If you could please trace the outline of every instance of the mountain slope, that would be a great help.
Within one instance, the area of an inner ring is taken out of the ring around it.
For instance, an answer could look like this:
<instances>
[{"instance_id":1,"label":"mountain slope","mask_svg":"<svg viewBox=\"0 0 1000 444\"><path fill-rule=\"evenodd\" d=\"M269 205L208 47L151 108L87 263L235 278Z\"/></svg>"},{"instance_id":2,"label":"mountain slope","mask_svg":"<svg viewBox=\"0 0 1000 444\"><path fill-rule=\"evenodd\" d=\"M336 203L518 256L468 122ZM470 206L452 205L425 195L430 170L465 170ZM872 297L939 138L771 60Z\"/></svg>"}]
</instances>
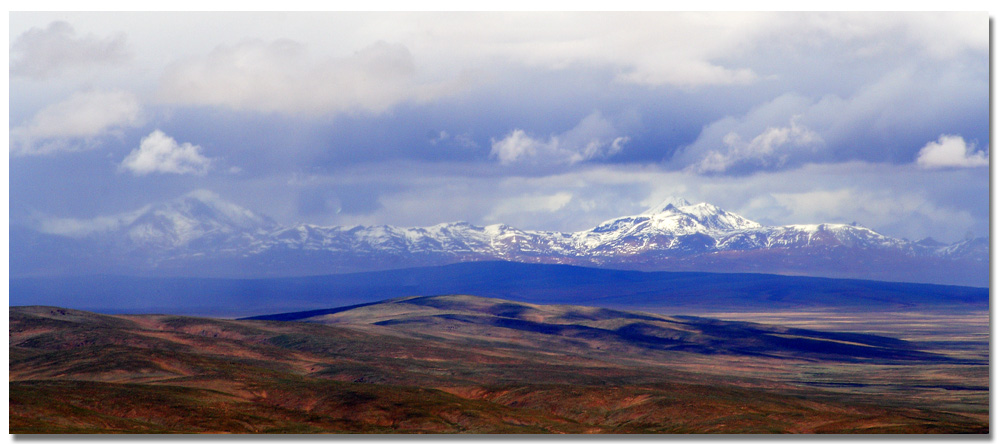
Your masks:
<instances>
[{"instance_id":1,"label":"mountain slope","mask_svg":"<svg viewBox=\"0 0 1000 444\"><path fill-rule=\"evenodd\" d=\"M12 276L104 273L207 277L298 276L365 271L488 260L579 265L638 270L753 272L984 286L988 285L988 239L974 239L950 245L894 239L860 226L841 224L766 226L707 203L692 204L682 199L669 199L640 214L608 220L589 230L569 233L523 230L501 224L482 227L463 222L408 228L388 226L325 227L312 225L282 226L206 192L196 192L166 203L121 216L93 231L40 234L17 227L11 231Z\"/></svg>"}]
</instances>

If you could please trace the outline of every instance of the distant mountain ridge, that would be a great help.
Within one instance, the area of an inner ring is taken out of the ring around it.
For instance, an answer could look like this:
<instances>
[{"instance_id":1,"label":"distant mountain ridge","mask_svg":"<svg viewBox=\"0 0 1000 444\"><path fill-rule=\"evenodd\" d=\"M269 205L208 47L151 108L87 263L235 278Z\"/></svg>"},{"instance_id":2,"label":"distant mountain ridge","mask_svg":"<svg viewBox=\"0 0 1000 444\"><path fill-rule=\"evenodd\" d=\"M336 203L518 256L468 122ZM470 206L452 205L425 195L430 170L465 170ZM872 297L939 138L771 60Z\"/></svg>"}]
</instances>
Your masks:
<instances>
[{"instance_id":1,"label":"distant mountain ridge","mask_svg":"<svg viewBox=\"0 0 1000 444\"><path fill-rule=\"evenodd\" d=\"M799 311L864 312L956 311L961 312L989 309L989 288L748 273L656 272L588 268L569 265L482 261L427 267L303 277L265 278L223 278L91 276L10 278L9 305L54 305L110 313L169 313L220 316L248 316L367 304L385 299L418 295L468 294L542 304L576 304L675 313Z\"/></svg>"},{"instance_id":2,"label":"distant mountain ridge","mask_svg":"<svg viewBox=\"0 0 1000 444\"><path fill-rule=\"evenodd\" d=\"M926 241L915 242L888 237L864 227L848 224L766 226L708 203L693 203L672 197L640 214L610 219L589 230L568 233L519 229L503 224L478 226L465 222L444 223L428 227L283 225L205 192L195 192L165 203L150 206L89 231L66 231L55 234L20 228L11 229L11 276L108 274L166 276L227 277L297 276L379 270L485 260L562 264L621 269L671 271L751 272L980 286L988 286L989 240L980 238L947 245Z\"/></svg>"}]
</instances>

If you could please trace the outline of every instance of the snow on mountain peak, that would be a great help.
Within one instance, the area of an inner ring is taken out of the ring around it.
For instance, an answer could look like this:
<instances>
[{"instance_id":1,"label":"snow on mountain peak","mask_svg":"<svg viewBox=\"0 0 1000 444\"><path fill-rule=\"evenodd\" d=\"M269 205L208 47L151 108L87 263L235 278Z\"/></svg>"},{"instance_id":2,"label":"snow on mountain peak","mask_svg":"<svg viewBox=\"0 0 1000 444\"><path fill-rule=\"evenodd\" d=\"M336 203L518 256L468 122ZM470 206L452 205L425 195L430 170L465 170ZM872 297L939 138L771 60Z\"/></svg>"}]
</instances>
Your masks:
<instances>
[{"instance_id":1,"label":"snow on mountain peak","mask_svg":"<svg viewBox=\"0 0 1000 444\"><path fill-rule=\"evenodd\" d=\"M685 217L693 219L710 231L730 231L759 228L760 224L733 213L729 212L709 203L692 204L689 200L677 197L670 197L643 212L640 216L649 216L655 219ZM663 227L662 223L657 225Z\"/></svg>"},{"instance_id":2,"label":"snow on mountain peak","mask_svg":"<svg viewBox=\"0 0 1000 444\"><path fill-rule=\"evenodd\" d=\"M278 226L267 217L259 216L249 210L224 200L214 193L204 190L197 190L172 200L158 204L149 206L126 222L122 227L132 241L141 244L174 247L184 246L198 239L207 239L213 237L229 237L241 234L252 235L269 231Z\"/></svg>"},{"instance_id":3,"label":"snow on mountain peak","mask_svg":"<svg viewBox=\"0 0 1000 444\"><path fill-rule=\"evenodd\" d=\"M706 203L700 203L679 209L684 213L691 216L703 225L711 230L724 231L729 231L760 228L762 225L754 221L745 218L737 214L726 211L714 205Z\"/></svg>"},{"instance_id":4,"label":"snow on mountain peak","mask_svg":"<svg viewBox=\"0 0 1000 444\"><path fill-rule=\"evenodd\" d=\"M274 222L268 218L260 216L245 208L224 200L214 193L207 190L195 190L156 209L165 214L170 214L175 218L183 218L195 220L204 223L208 222L232 227L249 228L273 228Z\"/></svg>"},{"instance_id":5,"label":"snow on mountain peak","mask_svg":"<svg viewBox=\"0 0 1000 444\"><path fill-rule=\"evenodd\" d=\"M672 196L651 207L642 213L644 215L653 215L674 210L678 208L690 206L691 204L688 200L678 197Z\"/></svg>"},{"instance_id":6,"label":"snow on mountain peak","mask_svg":"<svg viewBox=\"0 0 1000 444\"><path fill-rule=\"evenodd\" d=\"M865 255L886 254L888 258L923 257L932 260L970 260L988 263L989 240L979 239L949 246L928 240L916 243L890 238L860 226L840 224L810 224L767 227L708 203L693 204L682 198L669 198L639 215L621 217L604 222L593 229L570 233L524 230L504 224L478 226L465 222L450 222L427 227L360 226L346 227L306 225L283 226L206 191L196 191L166 202L148 205L136 211L87 220L65 219L43 221L44 233L69 237L101 246L93 251L112 251L115 258L147 257L149 266L167 262L180 267L194 259L210 261L263 261L269 271L276 264L301 273L301 267L316 273L377 268L473 260L504 260L663 268L706 253L707 266L716 267L718 257L763 262L762 267L752 264L751 271L786 270L788 261L767 265L770 257L822 259L865 250Z\"/></svg>"}]
</instances>

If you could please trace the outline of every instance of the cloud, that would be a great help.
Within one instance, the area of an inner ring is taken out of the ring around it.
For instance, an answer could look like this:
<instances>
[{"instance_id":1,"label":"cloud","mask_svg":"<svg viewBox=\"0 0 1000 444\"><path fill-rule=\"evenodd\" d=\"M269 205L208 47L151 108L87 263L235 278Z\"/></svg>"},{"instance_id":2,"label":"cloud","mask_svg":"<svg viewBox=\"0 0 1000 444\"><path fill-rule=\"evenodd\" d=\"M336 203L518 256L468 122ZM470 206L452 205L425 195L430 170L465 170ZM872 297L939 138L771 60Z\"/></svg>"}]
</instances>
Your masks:
<instances>
[{"instance_id":1,"label":"cloud","mask_svg":"<svg viewBox=\"0 0 1000 444\"><path fill-rule=\"evenodd\" d=\"M956 135L941 135L938 140L927 143L918 153L916 160L918 166L929 169L940 168L960 168L989 166L989 154L985 151L977 150L974 143L966 143L963 137Z\"/></svg>"},{"instance_id":2,"label":"cloud","mask_svg":"<svg viewBox=\"0 0 1000 444\"><path fill-rule=\"evenodd\" d=\"M382 208L380 197L387 192L393 191L395 187L383 187L370 184L341 183L325 180L319 180L309 184L305 184L298 193L295 200L297 213L312 219L323 220L324 217L332 215L366 215Z\"/></svg>"},{"instance_id":3,"label":"cloud","mask_svg":"<svg viewBox=\"0 0 1000 444\"><path fill-rule=\"evenodd\" d=\"M505 167L498 164L450 165L405 162L376 169L358 167L332 174L322 188L333 191L347 184L362 184L371 189L383 190L378 198L382 205L369 213L327 215L314 221L323 224L387 224L403 226L426 226L449 221L465 220L478 225L504 223L523 229L566 231L587 230L611 218L640 213L666 196L680 196L694 202L709 202L764 224L779 225L802 223L857 223L889 236L919 239L930 236L947 243L962 239L969 230L980 236L988 234L988 184L981 169L922 170L913 166L854 162L838 164L814 164L738 177L698 174L688 171L672 171L653 166L591 163L553 174L508 176L494 174ZM262 187L255 193L277 201L296 201L269 194L273 187ZM284 215L283 220L301 220L302 215Z\"/></svg>"},{"instance_id":4,"label":"cloud","mask_svg":"<svg viewBox=\"0 0 1000 444\"><path fill-rule=\"evenodd\" d=\"M698 173L721 173L740 166L766 169L780 167L787 162L791 152L799 149L815 147L822 142L822 138L816 133L798 124L794 116L789 122L789 126L781 127L769 127L747 143L737 132L729 132L722 140L726 150L714 150L707 153L699 163L690 166L689 168Z\"/></svg>"},{"instance_id":5,"label":"cloud","mask_svg":"<svg viewBox=\"0 0 1000 444\"><path fill-rule=\"evenodd\" d=\"M760 78L752 69L740 66L730 66L719 59L738 54L752 41L767 31L767 25L774 22L774 18L763 14L715 14L602 12L598 13L568 13L554 14L520 13L469 14L448 21L431 32L420 33L421 29L408 29L414 36L427 35L442 41L417 41L420 47L437 44L464 58L484 56L551 70L575 69L584 66L610 69L618 82L654 87L669 86L688 88L716 85L740 85L755 82ZM403 24L404 29L413 27Z\"/></svg>"},{"instance_id":6,"label":"cloud","mask_svg":"<svg viewBox=\"0 0 1000 444\"><path fill-rule=\"evenodd\" d=\"M100 215L89 218L55 217L37 213L31 216L31 224L43 233L76 238L81 238L91 235L111 232L134 223L153 208L155 204L148 204L139 208L114 214ZM206 189L197 189L181 195L181 199L191 197L206 202L211 202L214 207L223 211L232 219L237 220L257 216L248 215L245 209L221 198L218 194Z\"/></svg>"},{"instance_id":7,"label":"cloud","mask_svg":"<svg viewBox=\"0 0 1000 444\"><path fill-rule=\"evenodd\" d=\"M94 233L113 231L127 222L122 217L116 216L99 216L91 219L57 218L49 218L39 221L38 226L39 231L44 233L76 238L81 238Z\"/></svg>"},{"instance_id":8,"label":"cloud","mask_svg":"<svg viewBox=\"0 0 1000 444\"><path fill-rule=\"evenodd\" d=\"M976 233L987 233L987 168L919 168L918 151L944 133L980 143L966 158L989 150L989 23L988 14L684 14L666 13L410 14L195 14L73 14L74 39L104 41L120 28L137 55L125 70L44 83L11 75L11 153L89 149L131 123L123 117L78 136L58 136L41 123L29 131L36 110L65 99L82 83L158 93L159 102L156 126L180 141L203 145L200 155L219 158L208 173L225 172L221 159L242 159L242 174L208 174L196 180L246 202L268 202L258 208L294 221L307 212L314 222L428 224L461 219L482 222L502 199L572 193L573 199L557 213L509 214L503 221L527 228L585 229L609 217L642 210L649 196L671 194L709 201L734 211L759 196L854 188L918 194L942 209L963 201L958 209L974 215ZM136 181L130 172L109 175L102 155L22 161L11 172L11 214L34 208L68 216L145 201L191 181L166 173ZM355 213L328 214L338 193L299 196L299 188L281 183L269 188L253 184L283 181L295 171L326 176L333 182L373 187L395 174L397 188L377 187L384 208L357 202ZM897 211L899 231L884 217L886 234L968 231ZM594 108L615 117L604 132L593 130L573 142L564 134ZM34 25L45 30L53 15L11 14L12 41ZM469 93L450 95L463 85L440 81L472 68L482 75ZM777 215L788 208L776 201L760 213L782 224L793 220ZM96 106L88 112L65 114L88 119L109 113L115 106ZM822 140L799 148L794 125ZM133 144L112 159L119 163L154 126L126 140ZM367 167L372 174L349 182L340 175ZM852 165L841 172L811 169L814 164ZM479 147L464 148L459 134L475 135ZM618 116L634 110L644 121L624 122ZM379 39L394 43L353 52ZM869 226L861 212L842 216ZM89 196L102 191L101 199L88 206ZM386 162L413 162L394 170ZM959 177L963 186L944 193ZM315 115L269 115L261 113L311 113ZM505 183L513 177L538 180ZM11 47L11 63L21 56Z\"/></svg>"},{"instance_id":9,"label":"cloud","mask_svg":"<svg viewBox=\"0 0 1000 444\"><path fill-rule=\"evenodd\" d=\"M33 216L33 223L41 233L77 238L81 238L92 234L110 232L132 223L152 206L146 205L136 210L110 215L101 215L90 218L77 218L55 217L37 214Z\"/></svg>"},{"instance_id":10,"label":"cloud","mask_svg":"<svg viewBox=\"0 0 1000 444\"><path fill-rule=\"evenodd\" d=\"M741 133L753 132L763 121L772 119L770 111L763 112L759 109L741 122L729 119L713 124L714 128L706 128L695 144L687 148L681 155L687 157L687 170L702 174L733 172L740 173L763 169L778 169L788 164L791 158L814 151L823 144L823 139L819 134L799 123L800 116L791 116L786 126L768 126L747 141ZM728 131L716 141L712 139L705 140L706 135L718 134L723 131ZM761 118L760 114L766 114L762 121L753 121Z\"/></svg>"},{"instance_id":11,"label":"cloud","mask_svg":"<svg viewBox=\"0 0 1000 444\"><path fill-rule=\"evenodd\" d=\"M681 86L762 84L774 80L786 80L812 68L801 66L802 59L819 52L823 57L844 56L839 62L854 66L888 61L892 65L900 65L900 59L954 59L974 50L985 55L989 47L989 15L984 13L953 12L949 13L823 13L778 12L774 13L698 14L675 14L674 30L666 31L669 43L648 35L649 45L635 44L636 53L626 52L636 63L636 75L624 76L625 80L643 84ZM744 55L756 53L770 53L772 57L779 57L772 51L788 51L799 59L790 66L784 66L780 60L768 60L764 63ZM835 76L844 64L828 67ZM693 41L698 42L685 49L670 46L687 44ZM645 61L640 48L653 60Z\"/></svg>"},{"instance_id":12,"label":"cloud","mask_svg":"<svg viewBox=\"0 0 1000 444\"><path fill-rule=\"evenodd\" d=\"M122 91L92 91L76 93L64 101L49 106L41 110L27 123L11 129L11 154L17 156L50 154L61 151L79 151L93 148L92 139L128 127L134 127L140 124L141 105L136 97L130 93Z\"/></svg>"},{"instance_id":13,"label":"cloud","mask_svg":"<svg viewBox=\"0 0 1000 444\"><path fill-rule=\"evenodd\" d=\"M210 168L212 160L200 154L201 147L189 143L179 144L160 130L156 130L141 140L140 147L134 150L124 159L119 168L120 171L130 171L135 177L154 173L188 174L205 175Z\"/></svg>"},{"instance_id":14,"label":"cloud","mask_svg":"<svg viewBox=\"0 0 1000 444\"><path fill-rule=\"evenodd\" d=\"M887 235L909 237L915 241L927 236L943 240L954 241L976 223L974 217L967 211L937 204L916 192L897 189L893 190L863 189L855 187L821 189L798 192L779 192L763 194L748 204L756 214L773 216L788 223L812 223L821 222L844 223L859 222L868 227Z\"/></svg>"},{"instance_id":15,"label":"cloud","mask_svg":"<svg viewBox=\"0 0 1000 444\"><path fill-rule=\"evenodd\" d=\"M503 164L510 164L522 159L536 156L540 150L553 150L558 149L557 141L550 139L549 145L543 141L530 137L522 130L516 129L499 141L492 140L491 156L495 157Z\"/></svg>"},{"instance_id":16,"label":"cloud","mask_svg":"<svg viewBox=\"0 0 1000 444\"><path fill-rule=\"evenodd\" d=\"M495 204L492 212L484 217L484 220L491 221L498 223L511 223L509 217L515 215L520 218L526 217L526 213L555 213L565 208L574 197L571 193L563 191L552 194L538 195L538 194L519 196L502 200Z\"/></svg>"},{"instance_id":17,"label":"cloud","mask_svg":"<svg viewBox=\"0 0 1000 444\"><path fill-rule=\"evenodd\" d=\"M465 133L456 135L452 135L446 131L442 130L436 133L430 133L428 139L430 144L435 146L439 145L448 145L457 146L463 148L475 148L479 145L474 141L469 133Z\"/></svg>"},{"instance_id":18,"label":"cloud","mask_svg":"<svg viewBox=\"0 0 1000 444\"><path fill-rule=\"evenodd\" d=\"M491 139L491 157L496 158L503 165L520 164L574 164L593 159L610 157L620 152L629 140L627 136L618 136L615 127L597 111L580 120L577 126L562 134L549 136L548 139L534 138L521 129L515 129L501 140Z\"/></svg>"},{"instance_id":19,"label":"cloud","mask_svg":"<svg viewBox=\"0 0 1000 444\"><path fill-rule=\"evenodd\" d=\"M782 62L768 58L772 51L791 50L799 55L813 53L818 48L836 48L855 61L882 58L896 64L900 57L951 58L968 50L984 52L988 49L989 15L981 13L758 13L602 12L548 14L528 13L467 14L430 26L405 15L398 17L396 32L413 37L413 48L433 47L444 53L468 58L486 56L553 70L572 70L585 66L609 69L617 82L653 87L676 87L688 90L717 86L735 86L766 83L778 73L773 69ZM766 53L763 64L747 54Z\"/></svg>"},{"instance_id":20,"label":"cloud","mask_svg":"<svg viewBox=\"0 0 1000 444\"><path fill-rule=\"evenodd\" d=\"M74 29L69 23L62 21L54 21L46 28L33 28L19 35L11 45L10 73L15 76L42 79L56 76L78 67L94 65L121 63L129 59L130 55L126 48L126 38L124 34L103 38L90 35L78 37Z\"/></svg>"},{"instance_id":21,"label":"cloud","mask_svg":"<svg viewBox=\"0 0 1000 444\"><path fill-rule=\"evenodd\" d=\"M686 60L675 65L667 66L637 66L618 76L619 81L650 86L671 85L690 88L707 85L743 85L752 83L758 80L759 76L752 70L747 68L731 69L709 63L704 61Z\"/></svg>"},{"instance_id":22,"label":"cloud","mask_svg":"<svg viewBox=\"0 0 1000 444\"><path fill-rule=\"evenodd\" d=\"M900 13L835 14L814 14L804 17L800 26L804 29L810 29L813 33L820 32L845 43L866 42L858 49L861 55L880 55L897 49L893 47L905 46L907 51L923 53L936 58L951 58L958 52L969 50L988 51L989 39L983 37L989 33L989 14L984 12L974 13ZM890 40L894 44L886 45Z\"/></svg>"},{"instance_id":23,"label":"cloud","mask_svg":"<svg viewBox=\"0 0 1000 444\"><path fill-rule=\"evenodd\" d=\"M413 56L405 46L381 41L364 48L348 57L311 61L304 45L290 40L263 41L253 40L230 46L220 46L204 57L191 58L177 62L167 68L161 80L159 95L162 101L173 104L219 106L243 111L319 114L364 112L379 113L403 102L421 102L448 95L462 88L458 83L422 83L417 78L417 69Z\"/></svg>"},{"instance_id":24,"label":"cloud","mask_svg":"<svg viewBox=\"0 0 1000 444\"><path fill-rule=\"evenodd\" d=\"M668 159L673 167L708 173L743 174L764 170L793 168L808 162L844 162L857 160L903 164L912 162L923 143L941 134L970 133L977 134L988 129L987 109L988 77L978 64L930 64L895 67L857 85L845 95L830 93L805 95L794 92L785 93L741 113L737 112L705 125L694 142L676 149ZM754 139L767 133L769 128L789 128L789 138L783 145L753 144ZM802 131L799 135L812 137L796 138L796 126ZM772 156L754 157L769 152L773 148Z\"/></svg>"}]
</instances>

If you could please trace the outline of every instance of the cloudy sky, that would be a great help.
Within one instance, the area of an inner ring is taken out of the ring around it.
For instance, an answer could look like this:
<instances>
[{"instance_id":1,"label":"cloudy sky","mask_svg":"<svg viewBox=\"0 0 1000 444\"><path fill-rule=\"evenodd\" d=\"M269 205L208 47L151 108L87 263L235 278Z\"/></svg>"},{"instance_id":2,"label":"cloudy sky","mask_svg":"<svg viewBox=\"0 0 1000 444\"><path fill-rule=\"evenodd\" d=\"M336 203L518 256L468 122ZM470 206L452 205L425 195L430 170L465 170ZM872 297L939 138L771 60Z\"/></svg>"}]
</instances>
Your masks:
<instances>
[{"instance_id":1,"label":"cloudy sky","mask_svg":"<svg viewBox=\"0 0 1000 444\"><path fill-rule=\"evenodd\" d=\"M989 191L989 16L985 13L838 13L832 14L698 13L10 13L10 223L44 228L53 220L87 223L203 189L283 223L428 225L461 219L478 224L505 223L525 229L583 230L615 216L637 213L670 195L710 202L763 223L858 222L890 236L948 241L988 235Z\"/></svg>"}]
</instances>

